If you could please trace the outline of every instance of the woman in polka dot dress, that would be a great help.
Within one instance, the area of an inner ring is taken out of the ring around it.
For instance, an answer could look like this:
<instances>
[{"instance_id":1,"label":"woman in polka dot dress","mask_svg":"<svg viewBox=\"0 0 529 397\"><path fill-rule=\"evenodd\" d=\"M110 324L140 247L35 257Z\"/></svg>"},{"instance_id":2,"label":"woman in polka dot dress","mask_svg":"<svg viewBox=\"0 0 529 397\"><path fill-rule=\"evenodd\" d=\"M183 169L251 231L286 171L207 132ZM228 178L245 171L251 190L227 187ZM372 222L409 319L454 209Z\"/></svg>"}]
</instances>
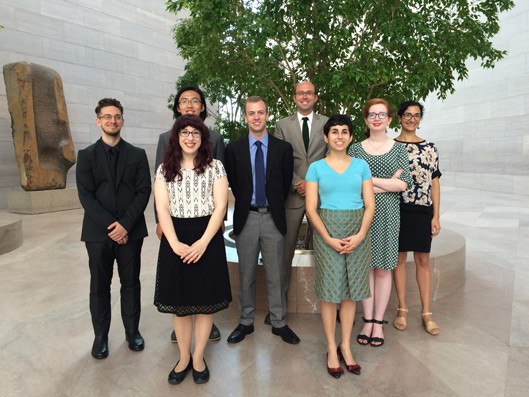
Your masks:
<instances>
[{"instance_id":1,"label":"woman in polka dot dress","mask_svg":"<svg viewBox=\"0 0 529 397\"><path fill-rule=\"evenodd\" d=\"M397 265L400 218L399 201L400 192L406 190L411 183L406 147L386 137L386 131L392 119L393 110L388 102L379 98L374 98L366 102L363 109L364 119L367 126L366 133L367 139L359 143L354 143L348 151L351 156L363 159L368 163L372 173L376 205L374 218L371 228L372 250L372 261L370 276L371 297L362 301L364 326L357 338L359 344L377 347L384 345L384 336L382 327L385 322L384 317L392 286L391 272Z\"/></svg>"}]
</instances>

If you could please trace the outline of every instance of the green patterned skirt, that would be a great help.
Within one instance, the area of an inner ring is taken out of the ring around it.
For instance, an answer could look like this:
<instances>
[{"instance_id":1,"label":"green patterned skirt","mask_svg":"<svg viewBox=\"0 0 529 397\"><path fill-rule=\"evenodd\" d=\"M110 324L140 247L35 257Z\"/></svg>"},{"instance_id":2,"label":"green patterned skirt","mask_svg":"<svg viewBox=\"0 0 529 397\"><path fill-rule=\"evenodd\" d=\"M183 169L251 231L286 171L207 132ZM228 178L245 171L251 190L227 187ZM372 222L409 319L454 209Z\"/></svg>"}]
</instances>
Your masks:
<instances>
[{"instance_id":1,"label":"green patterned skirt","mask_svg":"<svg viewBox=\"0 0 529 397\"><path fill-rule=\"evenodd\" d=\"M351 300L356 301L365 299L370 297L369 274L371 263L371 241L369 233L359 246L354 249L351 254L340 254L326 244L320 235L314 232L314 241L315 267L316 271L315 280L315 292L318 299L327 302L339 303L343 300ZM363 218L364 210L332 210L320 209L319 214L330 235L336 238L343 238L358 233Z\"/></svg>"}]
</instances>

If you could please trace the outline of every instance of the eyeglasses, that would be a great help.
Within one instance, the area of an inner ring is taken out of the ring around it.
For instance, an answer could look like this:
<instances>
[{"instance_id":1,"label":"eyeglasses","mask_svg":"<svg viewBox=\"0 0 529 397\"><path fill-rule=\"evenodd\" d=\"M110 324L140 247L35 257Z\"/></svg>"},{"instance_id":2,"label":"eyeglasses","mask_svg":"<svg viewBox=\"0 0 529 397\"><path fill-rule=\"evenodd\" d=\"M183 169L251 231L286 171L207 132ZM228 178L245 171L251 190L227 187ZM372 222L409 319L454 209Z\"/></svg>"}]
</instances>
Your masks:
<instances>
[{"instance_id":1,"label":"eyeglasses","mask_svg":"<svg viewBox=\"0 0 529 397\"><path fill-rule=\"evenodd\" d=\"M386 112L378 112L380 113L369 112L367 116L368 119L374 119L378 116L381 120L385 119L388 117L388 113Z\"/></svg>"},{"instance_id":2,"label":"eyeglasses","mask_svg":"<svg viewBox=\"0 0 529 397\"><path fill-rule=\"evenodd\" d=\"M296 91L295 95L296 94L298 96L311 96L315 95L315 92L313 91Z\"/></svg>"},{"instance_id":3,"label":"eyeglasses","mask_svg":"<svg viewBox=\"0 0 529 397\"><path fill-rule=\"evenodd\" d=\"M110 120L114 119L117 121L119 121L123 120L123 119L122 115L116 114L118 115L114 115L106 114L107 115L99 116L98 118L106 121L110 121Z\"/></svg>"},{"instance_id":4,"label":"eyeglasses","mask_svg":"<svg viewBox=\"0 0 529 397\"><path fill-rule=\"evenodd\" d=\"M404 112L403 117L405 120L409 120L413 117L416 120L421 120L422 116L420 113L414 113L416 114L409 113L405 113Z\"/></svg>"},{"instance_id":5,"label":"eyeglasses","mask_svg":"<svg viewBox=\"0 0 529 397\"><path fill-rule=\"evenodd\" d=\"M183 99L178 102L180 104L178 105L186 106L189 104L194 105L192 106L200 105L201 103L200 99L194 98L192 99Z\"/></svg>"},{"instance_id":6,"label":"eyeglasses","mask_svg":"<svg viewBox=\"0 0 529 397\"><path fill-rule=\"evenodd\" d=\"M196 130L191 131L183 129L179 131L179 135L182 137L186 138L190 136L194 137L192 138L197 138L201 136L201 135L200 131Z\"/></svg>"}]
</instances>

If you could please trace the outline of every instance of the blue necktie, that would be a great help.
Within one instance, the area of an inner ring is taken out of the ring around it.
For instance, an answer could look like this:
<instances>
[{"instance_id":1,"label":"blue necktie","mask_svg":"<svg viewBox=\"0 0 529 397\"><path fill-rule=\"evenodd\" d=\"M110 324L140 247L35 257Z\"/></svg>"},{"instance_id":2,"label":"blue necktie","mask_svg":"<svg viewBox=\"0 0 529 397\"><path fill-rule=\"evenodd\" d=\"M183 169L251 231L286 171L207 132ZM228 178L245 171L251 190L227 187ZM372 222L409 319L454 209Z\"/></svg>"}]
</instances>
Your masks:
<instances>
[{"instance_id":1,"label":"blue necktie","mask_svg":"<svg viewBox=\"0 0 529 397\"><path fill-rule=\"evenodd\" d=\"M256 204L258 207L262 207L266 206L265 180L265 173L264 158L262 148L262 142L256 140L255 144L257 148L255 156L255 194Z\"/></svg>"}]
</instances>

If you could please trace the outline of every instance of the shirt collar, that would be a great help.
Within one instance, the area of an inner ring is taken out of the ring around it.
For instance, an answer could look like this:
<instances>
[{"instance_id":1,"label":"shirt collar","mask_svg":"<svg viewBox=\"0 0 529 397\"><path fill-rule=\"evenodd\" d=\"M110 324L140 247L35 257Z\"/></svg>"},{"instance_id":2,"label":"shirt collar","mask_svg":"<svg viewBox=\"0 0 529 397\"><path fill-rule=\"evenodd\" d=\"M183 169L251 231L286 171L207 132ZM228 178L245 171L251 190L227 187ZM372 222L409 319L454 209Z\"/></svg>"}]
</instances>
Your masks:
<instances>
[{"instance_id":1,"label":"shirt collar","mask_svg":"<svg viewBox=\"0 0 529 397\"><path fill-rule=\"evenodd\" d=\"M302 113L297 112L297 116L299 123L301 123L303 122L302 118L305 117L309 118L308 119L308 121L309 127L312 122L313 117L314 113L314 112L309 113L311 114L305 115L300 114Z\"/></svg>"},{"instance_id":2,"label":"shirt collar","mask_svg":"<svg viewBox=\"0 0 529 397\"><path fill-rule=\"evenodd\" d=\"M262 146L268 147L268 141L269 139L268 132L267 132L260 141L264 145ZM250 134L248 134L249 139L249 143L250 147L254 145L257 140Z\"/></svg>"}]
</instances>

